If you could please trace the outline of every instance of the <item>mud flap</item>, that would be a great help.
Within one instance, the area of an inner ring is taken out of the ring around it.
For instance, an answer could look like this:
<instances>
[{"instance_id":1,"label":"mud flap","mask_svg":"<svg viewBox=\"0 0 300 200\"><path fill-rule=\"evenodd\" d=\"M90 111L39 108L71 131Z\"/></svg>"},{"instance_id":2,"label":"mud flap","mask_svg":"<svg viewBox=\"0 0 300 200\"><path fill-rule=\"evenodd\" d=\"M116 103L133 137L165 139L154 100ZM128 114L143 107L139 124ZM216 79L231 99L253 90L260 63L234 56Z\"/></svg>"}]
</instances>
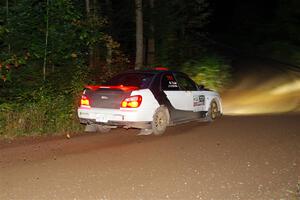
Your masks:
<instances>
[{"instance_id":1,"label":"mud flap","mask_svg":"<svg viewBox=\"0 0 300 200\"><path fill-rule=\"evenodd\" d=\"M97 126L94 124L88 124L85 126L85 130L83 131L88 132L97 132Z\"/></svg>"},{"instance_id":2,"label":"mud flap","mask_svg":"<svg viewBox=\"0 0 300 200\"><path fill-rule=\"evenodd\" d=\"M140 136L150 135L154 132L153 131L152 129L141 129L139 134L137 135Z\"/></svg>"}]
</instances>

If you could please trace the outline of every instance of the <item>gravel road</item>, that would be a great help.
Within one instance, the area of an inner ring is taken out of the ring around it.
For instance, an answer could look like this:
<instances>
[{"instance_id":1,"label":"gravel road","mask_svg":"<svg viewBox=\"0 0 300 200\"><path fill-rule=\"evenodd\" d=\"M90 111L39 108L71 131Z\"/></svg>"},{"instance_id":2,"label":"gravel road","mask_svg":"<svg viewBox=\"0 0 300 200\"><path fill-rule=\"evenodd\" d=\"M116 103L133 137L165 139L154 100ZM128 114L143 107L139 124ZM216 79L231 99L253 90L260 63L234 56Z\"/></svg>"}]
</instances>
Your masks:
<instances>
[{"instance_id":1,"label":"gravel road","mask_svg":"<svg viewBox=\"0 0 300 200\"><path fill-rule=\"evenodd\" d=\"M0 143L0 200L53 200L60 199L72 200L159 199L172 199L187 200L191 199L216 200L233 200L237 199L248 200L284 200L300 200L300 114L281 115L237 116L225 116L211 124L194 122L169 128L164 136L137 136L138 131L117 129L108 134L88 134L72 135L70 139L61 136L48 138L18 140L9 144L5 142Z\"/></svg>"}]
</instances>

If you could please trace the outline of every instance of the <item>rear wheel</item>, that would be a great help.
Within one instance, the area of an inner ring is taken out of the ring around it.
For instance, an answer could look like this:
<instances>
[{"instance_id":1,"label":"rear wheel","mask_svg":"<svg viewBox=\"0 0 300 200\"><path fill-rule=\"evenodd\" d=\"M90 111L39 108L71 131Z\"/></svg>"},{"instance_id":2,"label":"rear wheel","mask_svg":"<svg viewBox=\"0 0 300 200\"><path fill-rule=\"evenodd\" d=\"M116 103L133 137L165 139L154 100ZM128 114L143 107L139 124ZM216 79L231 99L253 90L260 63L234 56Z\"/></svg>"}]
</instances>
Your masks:
<instances>
[{"instance_id":1,"label":"rear wheel","mask_svg":"<svg viewBox=\"0 0 300 200\"><path fill-rule=\"evenodd\" d=\"M160 106L155 112L153 116L153 119L151 124L152 126L152 130L154 135L160 135L164 133L169 123L169 113L167 108L163 106Z\"/></svg>"}]
</instances>

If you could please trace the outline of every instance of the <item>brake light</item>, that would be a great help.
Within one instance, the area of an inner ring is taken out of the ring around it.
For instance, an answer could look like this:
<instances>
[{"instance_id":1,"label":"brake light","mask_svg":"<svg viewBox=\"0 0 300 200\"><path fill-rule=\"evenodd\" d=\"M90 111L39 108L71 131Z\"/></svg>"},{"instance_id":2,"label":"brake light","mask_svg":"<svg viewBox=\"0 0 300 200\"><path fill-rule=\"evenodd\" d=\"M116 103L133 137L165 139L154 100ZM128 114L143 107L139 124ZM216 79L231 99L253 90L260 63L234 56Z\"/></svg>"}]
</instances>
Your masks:
<instances>
[{"instance_id":1,"label":"brake light","mask_svg":"<svg viewBox=\"0 0 300 200\"><path fill-rule=\"evenodd\" d=\"M90 102L87 96L83 95L82 95L81 99L80 104L81 107L90 108Z\"/></svg>"},{"instance_id":2,"label":"brake light","mask_svg":"<svg viewBox=\"0 0 300 200\"><path fill-rule=\"evenodd\" d=\"M160 71L168 71L170 69L163 67L156 67L155 70Z\"/></svg>"},{"instance_id":3,"label":"brake light","mask_svg":"<svg viewBox=\"0 0 300 200\"><path fill-rule=\"evenodd\" d=\"M127 98L124 99L121 103L121 108L137 108L141 105L142 101L142 97L141 95L137 95L135 96L131 96Z\"/></svg>"}]
</instances>

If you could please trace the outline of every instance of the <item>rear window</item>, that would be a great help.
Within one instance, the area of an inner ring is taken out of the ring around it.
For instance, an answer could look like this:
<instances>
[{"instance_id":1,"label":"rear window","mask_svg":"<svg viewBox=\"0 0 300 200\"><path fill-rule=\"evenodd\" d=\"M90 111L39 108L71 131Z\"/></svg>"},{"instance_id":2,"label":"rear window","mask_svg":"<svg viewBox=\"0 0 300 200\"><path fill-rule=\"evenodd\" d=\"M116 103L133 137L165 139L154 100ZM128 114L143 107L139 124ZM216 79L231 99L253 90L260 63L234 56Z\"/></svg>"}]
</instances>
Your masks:
<instances>
[{"instance_id":1,"label":"rear window","mask_svg":"<svg viewBox=\"0 0 300 200\"><path fill-rule=\"evenodd\" d=\"M126 86L135 86L141 88L139 89L143 89L148 88L153 78L154 74L133 73L132 73L128 73L124 74L121 74L114 77L105 84L115 86L121 85Z\"/></svg>"}]
</instances>

